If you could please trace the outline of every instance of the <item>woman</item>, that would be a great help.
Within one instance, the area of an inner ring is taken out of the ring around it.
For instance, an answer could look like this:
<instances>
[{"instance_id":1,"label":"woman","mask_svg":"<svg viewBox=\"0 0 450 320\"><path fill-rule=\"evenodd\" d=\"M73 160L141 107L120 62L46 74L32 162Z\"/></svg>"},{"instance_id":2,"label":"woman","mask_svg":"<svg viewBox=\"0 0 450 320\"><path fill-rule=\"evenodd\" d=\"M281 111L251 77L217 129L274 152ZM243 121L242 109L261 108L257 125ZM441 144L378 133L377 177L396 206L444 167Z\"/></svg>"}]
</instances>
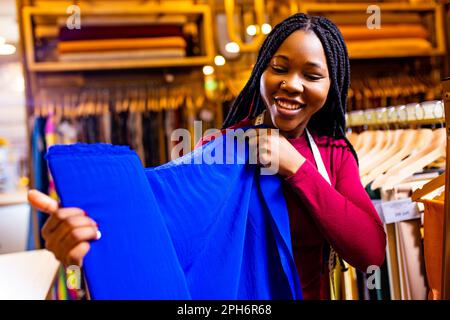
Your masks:
<instances>
[{"instance_id":1,"label":"woman","mask_svg":"<svg viewBox=\"0 0 450 320\"><path fill-rule=\"evenodd\" d=\"M328 275L325 268L324 254L331 245L342 258L364 273L370 265L380 266L384 259L386 241L383 227L378 215L360 182L356 154L350 143L345 137L345 116L347 93L349 85L349 61L346 47L341 34L335 25L325 18L296 14L277 25L267 37L261 48L250 79L236 100L224 123L223 128L236 128L253 124L256 117L269 127L279 129L280 135L270 135L268 139L253 139L252 143L264 143L260 148L268 150L267 154L278 159L279 174L284 180L283 189L290 217L294 254L301 282L304 299L319 299L328 297ZM79 208L68 208L58 209L58 203L35 190L29 192L29 200L34 207L51 214L42 231L47 247L60 260L67 265L74 264L81 265L84 257L89 250L89 241L97 238L97 225ZM323 162L326 172L319 173L316 165ZM313 145L318 147L319 153L313 153ZM262 163L267 163L267 159L260 159ZM311 131L312 141L308 138Z\"/></svg>"}]
</instances>

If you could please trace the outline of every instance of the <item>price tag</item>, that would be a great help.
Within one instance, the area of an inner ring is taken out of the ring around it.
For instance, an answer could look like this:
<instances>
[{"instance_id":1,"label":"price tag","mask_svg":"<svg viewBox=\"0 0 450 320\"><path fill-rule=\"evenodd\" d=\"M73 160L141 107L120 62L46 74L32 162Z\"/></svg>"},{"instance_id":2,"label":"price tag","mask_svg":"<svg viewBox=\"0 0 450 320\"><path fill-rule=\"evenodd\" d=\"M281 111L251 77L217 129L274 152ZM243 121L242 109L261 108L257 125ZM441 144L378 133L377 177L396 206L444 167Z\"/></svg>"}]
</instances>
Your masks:
<instances>
[{"instance_id":1,"label":"price tag","mask_svg":"<svg viewBox=\"0 0 450 320\"><path fill-rule=\"evenodd\" d=\"M384 223L388 224L407 220L416 219L420 218L420 213L418 209L417 204L409 198L404 198L406 199L395 200L381 203L381 207L383 215L383 219Z\"/></svg>"}]
</instances>

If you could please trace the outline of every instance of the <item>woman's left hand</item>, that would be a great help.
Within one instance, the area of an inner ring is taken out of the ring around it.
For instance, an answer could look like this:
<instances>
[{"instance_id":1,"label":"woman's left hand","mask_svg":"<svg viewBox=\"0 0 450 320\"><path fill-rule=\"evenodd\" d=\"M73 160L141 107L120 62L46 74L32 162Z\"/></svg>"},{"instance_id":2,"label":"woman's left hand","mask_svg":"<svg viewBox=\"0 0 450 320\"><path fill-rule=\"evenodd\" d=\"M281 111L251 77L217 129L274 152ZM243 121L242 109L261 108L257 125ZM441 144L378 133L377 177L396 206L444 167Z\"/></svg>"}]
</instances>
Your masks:
<instances>
[{"instance_id":1,"label":"woman's left hand","mask_svg":"<svg viewBox=\"0 0 450 320\"><path fill-rule=\"evenodd\" d=\"M254 129L257 133L249 139L250 150L257 153L256 158L258 164L274 173L277 173L284 177L287 177L295 174L300 167L305 161L305 159L284 136L280 135L276 129L261 129Z\"/></svg>"}]
</instances>

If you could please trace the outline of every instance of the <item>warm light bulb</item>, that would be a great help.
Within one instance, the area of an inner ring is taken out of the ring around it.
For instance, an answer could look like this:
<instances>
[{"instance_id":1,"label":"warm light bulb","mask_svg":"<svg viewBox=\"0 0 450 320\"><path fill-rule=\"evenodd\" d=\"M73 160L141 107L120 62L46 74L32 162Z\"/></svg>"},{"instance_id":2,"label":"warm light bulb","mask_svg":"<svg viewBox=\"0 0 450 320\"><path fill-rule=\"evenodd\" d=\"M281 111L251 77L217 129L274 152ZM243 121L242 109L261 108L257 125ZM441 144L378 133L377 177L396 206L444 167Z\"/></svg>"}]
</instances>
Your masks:
<instances>
[{"instance_id":1,"label":"warm light bulb","mask_svg":"<svg viewBox=\"0 0 450 320\"><path fill-rule=\"evenodd\" d=\"M209 76L207 75L212 75L214 72L214 68L211 66L207 65L203 67L203 71L204 75Z\"/></svg>"},{"instance_id":2,"label":"warm light bulb","mask_svg":"<svg viewBox=\"0 0 450 320\"><path fill-rule=\"evenodd\" d=\"M261 26L261 27L263 34L267 34L270 33L270 32L272 29L271 25L266 23Z\"/></svg>"},{"instance_id":3,"label":"warm light bulb","mask_svg":"<svg viewBox=\"0 0 450 320\"><path fill-rule=\"evenodd\" d=\"M216 55L218 56L215 56L214 61L217 66L222 66L224 65L226 61L224 57L220 55Z\"/></svg>"},{"instance_id":4,"label":"warm light bulb","mask_svg":"<svg viewBox=\"0 0 450 320\"><path fill-rule=\"evenodd\" d=\"M251 36L252 36L256 35L257 31L257 29L255 25L249 25L246 30L247 34Z\"/></svg>"},{"instance_id":5,"label":"warm light bulb","mask_svg":"<svg viewBox=\"0 0 450 320\"><path fill-rule=\"evenodd\" d=\"M225 50L230 53L237 53L241 50L240 49L239 45L235 42L230 42L225 45Z\"/></svg>"}]
</instances>

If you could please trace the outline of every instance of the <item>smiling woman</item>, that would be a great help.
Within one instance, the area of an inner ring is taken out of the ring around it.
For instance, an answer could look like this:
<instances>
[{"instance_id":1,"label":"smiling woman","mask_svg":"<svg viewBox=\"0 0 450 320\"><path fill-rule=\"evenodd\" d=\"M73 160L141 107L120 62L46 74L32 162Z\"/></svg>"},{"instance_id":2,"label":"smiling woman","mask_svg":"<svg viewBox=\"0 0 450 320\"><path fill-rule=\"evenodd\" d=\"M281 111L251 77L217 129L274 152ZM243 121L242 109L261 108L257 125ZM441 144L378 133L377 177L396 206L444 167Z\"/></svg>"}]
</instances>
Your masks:
<instances>
[{"instance_id":1,"label":"smiling woman","mask_svg":"<svg viewBox=\"0 0 450 320\"><path fill-rule=\"evenodd\" d=\"M275 26L262 45L251 76L236 100L224 123L223 128L238 128L255 122L255 117L264 119L264 125L279 130L280 134L266 139L255 139L259 150L264 150L279 162L279 174L284 177L284 193L288 207L294 254L302 285L303 299L317 299L333 297L335 292L331 289L327 269L328 259L323 258L329 254L330 245L339 255L353 266L364 272L372 265L379 266L383 263L386 238L381 221L360 181L356 152L345 136L345 115L350 78L349 59L345 43L339 29L329 19L303 14L295 14Z\"/></svg>"}]
</instances>

